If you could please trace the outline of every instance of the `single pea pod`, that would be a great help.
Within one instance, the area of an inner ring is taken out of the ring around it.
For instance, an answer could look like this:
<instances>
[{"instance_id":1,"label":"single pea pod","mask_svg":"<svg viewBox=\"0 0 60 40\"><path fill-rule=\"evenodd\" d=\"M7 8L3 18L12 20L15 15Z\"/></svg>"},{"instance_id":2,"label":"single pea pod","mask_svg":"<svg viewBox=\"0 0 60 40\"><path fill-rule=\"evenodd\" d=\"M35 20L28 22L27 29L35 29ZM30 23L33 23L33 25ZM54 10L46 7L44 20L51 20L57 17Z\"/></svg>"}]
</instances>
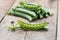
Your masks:
<instances>
[{"instance_id":1,"label":"single pea pod","mask_svg":"<svg viewBox=\"0 0 60 40\"><path fill-rule=\"evenodd\" d=\"M39 7L42 6L34 3L29 3L21 1L19 4L21 5L28 4L26 5L31 5L36 7L39 6Z\"/></svg>"},{"instance_id":2,"label":"single pea pod","mask_svg":"<svg viewBox=\"0 0 60 40\"><path fill-rule=\"evenodd\" d=\"M48 28L46 27L48 24L48 22L44 22L39 24L28 24L23 22L19 20L18 21L19 26L20 24L20 28L27 30L37 30L42 29L43 31L44 27L46 29Z\"/></svg>"},{"instance_id":3,"label":"single pea pod","mask_svg":"<svg viewBox=\"0 0 60 40\"><path fill-rule=\"evenodd\" d=\"M11 25L11 27L8 27L13 31L16 29L20 28L25 30L29 30L33 31L42 30L47 31L48 29L47 28L48 22L45 22L37 24L30 24L22 22L23 21L18 20L18 25L16 26Z\"/></svg>"},{"instance_id":4,"label":"single pea pod","mask_svg":"<svg viewBox=\"0 0 60 40\"><path fill-rule=\"evenodd\" d=\"M25 14L26 13L19 12L12 10L10 10L9 13L10 15L14 15L17 16L22 17L30 21L34 20L34 18L29 15Z\"/></svg>"},{"instance_id":5,"label":"single pea pod","mask_svg":"<svg viewBox=\"0 0 60 40\"><path fill-rule=\"evenodd\" d=\"M13 9L19 12L21 12L29 15L35 18L36 20L37 16L36 13L32 11L26 9L20 8L15 8L17 9Z\"/></svg>"},{"instance_id":6,"label":"single pea pod","mask_svg":"<svg viewBox=\"0 0 60 40\"><path fill-rule=\"evenodd\" d=\"M32 10L36 12L40 9L41 5L30 3L20 2L20 4L22 7L23 8L30 10Z\"/></svg>"},{"instance_id":7,"label":"single pea pod","mask_svg":"<svg viewBox=\"0 0 60 40\"><path fill-rule=\"evenodd\" d=\"M25 4L22 6L26 9L31 10L38 11L38 8L41 6L29 5Z\"/></svg>"}]
</instances>

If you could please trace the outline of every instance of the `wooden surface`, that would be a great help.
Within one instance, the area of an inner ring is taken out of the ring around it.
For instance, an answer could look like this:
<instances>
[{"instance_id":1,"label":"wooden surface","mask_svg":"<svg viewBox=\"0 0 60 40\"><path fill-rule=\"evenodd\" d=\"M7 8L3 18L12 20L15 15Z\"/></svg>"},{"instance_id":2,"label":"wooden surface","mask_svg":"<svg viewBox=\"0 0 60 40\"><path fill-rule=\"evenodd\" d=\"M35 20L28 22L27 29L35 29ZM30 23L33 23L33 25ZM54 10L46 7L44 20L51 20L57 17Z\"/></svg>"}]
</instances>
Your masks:
<instances>
[{"instance_id":1,"label":"wooden surface","mask_svg":"<svg viewBox=\"0 0 60 40\"><path fill-rule=\"evenodd\" d=\"M21 1L21 0L12 0L10 1L10 0L6 0L6 4L4 3L5 1L3 1L1 0L0 4L1 3L1 5L0 5L1 8L0 10L2 10L2 11L0 11L0 13L1 15L0 16L1 18L0 19L1 21L0 21L1 23L0 23L0 40L56 40L57 39L57 35L56 34L57 31L56 31L57 30L57 27L59 28L59 26L58 26L59 24L57 23L59 21L59 19L57 19L57 16L59 12L58 12L58 0L23 0L28 2L33 2L33 3L41 4L43 6L47 7L47 8L50 8L53 11L53 16L52 17L49 17L45 19L39 20L39 19L30 23L40 23L46 21L49 22L49 25L48 25L48 31L25 31L20 29L20 30L16 30L15 32L12 32L8 30L8 27L10 26L10 23L11 21L14 21L14 23L17 23L17 21L18 19L24 21L24 22L28 22L29 23L29 21L26 20L27 20L20 17L15 17L15 16L7 15L6 13L7 13L8 9L11 7L11 8L19 4L18 3L19 3L19 1ZM59 40L59 38L60 36L59 35L60 35L59 33L59 29L58 29L58 33L57 32L58 36L59 36L58 39ZM16 2L13 4L14 1ZM12 4L14 5L11 7ZM3 5L3 7L1 5ZM59 18L59 16L58 17ZM2 20L2 19L4 19ZM4 7L5 6L5 7ZM2 11L3 11L3 12Z\"/></svg>"},{"instance_id":2,"label":"wooden surface","mask_svg":"<svg viewBox=\"0 0 60 40\"><path fill-rule=\"evenodd\" d=\"M14 0L0 0L0 23L4 17L9 9L12 5L14 2Z\"/></svg>"},{"instance_id":3,"label":"wooden surface","mask_svg":"<svg viewBox=\"0 0 60 40\"><path fill-rule=\"evenodd\" d=\"M59 0L58 5L58 9L59 7L58 12L58 25L57 28L58 26L57 31L57 40L60 40L60 0Z\"/></svg>"}]
</instances>

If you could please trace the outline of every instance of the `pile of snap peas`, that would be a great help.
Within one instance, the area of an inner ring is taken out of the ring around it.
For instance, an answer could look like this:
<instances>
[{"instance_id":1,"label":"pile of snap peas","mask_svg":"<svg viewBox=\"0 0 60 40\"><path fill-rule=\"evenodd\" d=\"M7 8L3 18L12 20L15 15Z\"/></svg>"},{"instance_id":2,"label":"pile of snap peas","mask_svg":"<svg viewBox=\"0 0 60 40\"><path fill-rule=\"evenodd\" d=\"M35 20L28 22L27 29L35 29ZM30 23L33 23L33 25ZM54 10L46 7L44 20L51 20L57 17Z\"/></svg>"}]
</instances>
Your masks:
<instances>
[{"instance_id":1,"label":"pile of snap peas","mask_svg":"<svg viewBox=\"0 0 60 40\"><path fill-rule=\"evenodd\" d=\"M18 21L18 25L16 26L15 27L13 23L11 26L10 28L9 26L10 30L14 31L19 28L26 30L34 31L41 30L47 31L48 29L47 28L48 22L45 22L37 24L32 24L24 23L23 21L19 20Z\"/></svg>"},{"instance_id":2,"label":"pile of snap peas","mask_svg":"<svg viewBox=\"0 0 60 40\"><path fill-rule=\"evenodd\" d=\"M46 8L41 6L41 5L30 3L22 2L22 1L18 4L20 5L18 5L14 8L13 8L8 12L10 15L14 15L17 16L22 17L30 21L32 21L38 18L40 19L44 18L48 18L47 17L52 15L52 14L51 10L50 10Z\"/></svg>"}]
</instances>

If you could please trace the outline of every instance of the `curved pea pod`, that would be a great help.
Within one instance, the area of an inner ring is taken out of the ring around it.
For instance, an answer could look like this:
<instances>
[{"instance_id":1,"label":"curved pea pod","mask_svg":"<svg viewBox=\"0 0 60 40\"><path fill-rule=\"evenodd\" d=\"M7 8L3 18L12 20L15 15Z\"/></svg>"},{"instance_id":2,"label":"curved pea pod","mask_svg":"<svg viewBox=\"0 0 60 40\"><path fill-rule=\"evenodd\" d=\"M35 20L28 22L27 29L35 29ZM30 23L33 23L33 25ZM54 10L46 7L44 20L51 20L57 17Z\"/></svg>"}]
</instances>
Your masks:
<instances>
[{"instance_id":1,"label":"curved pea pod","mask_svg":"<svg viewBox=\"0 0 60 40\"><path fill-rule=\"evenodd\" d=\"M13 9L19 12L21 12L31 16L36 19L37 17L36 13L32 11L26 9L20 8L15 8L17 9Z\"/></svg>"},{"instance_id":2,"label":"curved pea pod","mask_svg":"<svg viewBox=\"0 0 60 40\"><path fill-rule=\"evenodd\" d=\"M19 20L18 19L18 24L21 26L19 27L25 30L37 30L42 29L43 30L48 28L46 27L48 24L48 22L44 22L39 24L28 24L23 22Z\"/></svg>"},{"instance_id":3,"label":"curved pea pod","mask_svg":"<svg viewBox=\"0 0 60 40\"><path fill-rule=\"evenodd\" d=\"M21 1L19 4L22 5L26 4L27 5L38 6L40 6L38 7L42 6L34 3L29 3Z\"/></svg>"},{"instance_id":4,"label":"curved pea pod","mask_svg":"<svg viewBox=\"0 0 60 40\"><path fill-rule=\"evenodd\" d=\"M37 11L40 6L30 5L24 4L23 6L25 9Z\"/></svg>"},{"instance_id":5,"label":"curved pea pod","mask_svg":"<svg viewBox=\"0 0 60 40\"><path fill-rule=\"evenodd\" d=\"M42 30L47 31L48 29L47 24L48 26L48 22L45 22L37 24L31 24L25 23L19 20L18 21L18 26L15 26L11 25L10 29L13 31L16 29L20 28L26 30L33 30L31 31Z\"/></svg>"},{"instance_id":6,"label":"curved pea pod","mask_svg":"<svg viewBox=\"0 0 60 40\"><path fill-rule=\"evenodd\" d=\"M9 13L10 15L14 15L17 16L22 17L30 21L34 20L34 18L29 15L19 12L11 10Z\"/></svg>"},{"instance_id":7,"label":"curved pea pod","mask_svg":"<svg viewBox=\"0 0 60 40\"><path fill-rule=\"evenodd\" d=\"M30 3L20 2L20 5L24 7L21 7L29 10L34 10L36 13L38 11L41 6L41 5L36 4L32 3Z\"/></svg>"}]
</instances>

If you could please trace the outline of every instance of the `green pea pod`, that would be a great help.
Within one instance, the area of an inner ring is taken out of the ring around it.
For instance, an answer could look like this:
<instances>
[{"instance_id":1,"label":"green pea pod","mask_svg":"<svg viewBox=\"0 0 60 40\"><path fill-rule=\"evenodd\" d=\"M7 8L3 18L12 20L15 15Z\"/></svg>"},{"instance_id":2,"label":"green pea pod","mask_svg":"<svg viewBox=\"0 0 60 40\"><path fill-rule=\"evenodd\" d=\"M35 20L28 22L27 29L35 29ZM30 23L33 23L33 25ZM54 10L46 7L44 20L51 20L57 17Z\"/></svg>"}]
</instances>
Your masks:
<instances>
[{"instance_id":1,"label":"green pea pod","mask_svg":"<svg viewBox=\"0 0 60 40\"><path fill-rule=\"evenodd\" d=\"M46 19L49 15L48 14L44 14L44 16Z\"/></svg>"},{"instance_id":2,"label":"green pea pod","mask_svg":"<svg viewBox=\"0 0 60 40\"><path fill-rule=\"evenodd\" d=\"M34 3L30 3L21 1L20 2L19 4L22 5L26 4L29 5L40 6L42 6Z\"/></svg>"},{"instance_id":3,"label":"green pea pod","mask_svg":"<svg viewBox=\"0 0 60 40\"><path fill-rule=\"evenodd\" d=\"M23 8L30 10L34 10L36 12L40 9L41 5L39 5L31 3L20 2L20 4L22 7Z\"/></svg>"},{"instance_id":4,"label":"green pea pod","mask_svg":"<svg viewBox=\"0 0 60 40\"><path fill-rule=\"evenodd\" d=\"M47 18L47 17L52 15L52 11L51 13L50 10L46 9L48 8L40 7L40 12L38 16L41 18L41 17L45 18ZM41 16L41 15L42 15L43 16Z\"/></svg>"},{"instance_id":5,"label":"green pea pod","mask_svg":"<svg viewBox=\"0 0 60 40\"><path fill-rule=\"evenodd\" d=\"M47 15L51 16L53 12L50 10L46 8L42 7L39 9L43 11L40 11L43 13L44 11L44 14L49 14Z\"/></svg>"},{"instance_id":6,"label":"green pea pod","mask_svg":"<svg viewBox=\"0 0 60 40\"><path fill-rule=\"evenodd\" d=\"M19 12L21 12L29 15L35 18L36 20L37 16L36 13L32 11L30 11L26 9L20 8L15 8L17 9L13 9Z\"/></svg>"},{"instance_id":7,"label":"green pea pod","mask_svg":"<svg viewBox=\"0 0 60 40\"><path fill-rule=\"evenodd\" d=\"M45 22L38 24L28 24L23 22L19 20L18 21L19 26L20 24L20 28L27 30L38 30L44 28L48 29L45 27L49 24L46 22Z\"/></svg>"},{"instance_id":8,"label":"green pea pod","mask_svg":"<svg viewBox=\"0 0 60 40\"><path fill-rule=\"evenodd\" d=\"M11 15L13 15L25 18L29 20L30 21L34 20L34 18L29 15L19 12L11 10L9 13Z\"/></svg>"},{"instance_id":9,"label":"green pea pod","mask_svg":"<svg viewBox=\"0 0 60 40\"><path fill-rule=\"evenodd\" d=\"M41 13L42 16L43 14L43 17L47 17L52 15L52 14L51 10L47 9L48 8L43 7L40 5L38 5L30 3L20 2L20 4L22 7L23 8L34 11L38 16L39 18Z\"/></svg>"},{"instance_id":10,"label":"green pea pod","mask_svg":"<svg viewBox=\"0 0 60 40\"><path fill-rule=\"evenodd\" d=\"M25 9L37 11L40 6L29 5L25 4L23 6Z\"/></svg>"},{"instance_id":11,"label":"green pea pod","mask_svg":"<svg viewBox=\"0 0 60 40\"><path fill-rule=\"evenodd\" d=\"M16 29L20 28L26 30L34 30L32 31L37 30L45 30L46 32L47 28L48 22L45 22L37 24L31 24L25 23L19 20L18 21L18 26L13 26L13 25L9 28L14 31Z\"/></svg>"}]
</instances>

